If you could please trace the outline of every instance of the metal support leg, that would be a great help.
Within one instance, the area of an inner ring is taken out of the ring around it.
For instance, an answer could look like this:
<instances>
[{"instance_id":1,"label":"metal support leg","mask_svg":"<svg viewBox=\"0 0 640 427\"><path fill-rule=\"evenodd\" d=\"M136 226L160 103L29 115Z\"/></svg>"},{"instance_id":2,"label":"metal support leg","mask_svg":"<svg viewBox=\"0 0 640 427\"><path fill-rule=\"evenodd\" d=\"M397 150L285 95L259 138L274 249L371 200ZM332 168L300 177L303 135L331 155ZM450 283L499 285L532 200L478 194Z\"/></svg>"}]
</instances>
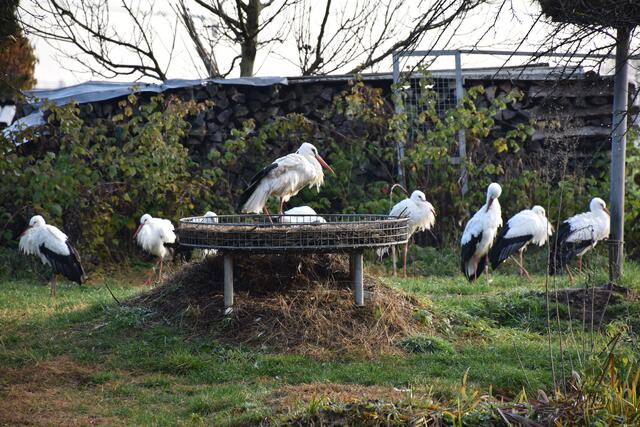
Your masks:
<instances>
[{"instance_id":1,"label":"metal support leg","mask_svg":"<svg viewBox=\"0 0 640 427\"><path fill-rule=\"evenodd\" d=\"M353 255L354 263L354 278L355 298L355 302L356 306L364 306L363 278L363 252L358 252Z\"/></svg>"},{"instance_id":2,"label":"metal support leg","mask_svg":"<svg viewBox=\"0 0 640 427\"><path fill-rule=\"evenodd\" d=\"M224 297L225 315L232 313L233 307L233 259L231 255L225 254L224 257Z\"/></svg>"}]
</instances>

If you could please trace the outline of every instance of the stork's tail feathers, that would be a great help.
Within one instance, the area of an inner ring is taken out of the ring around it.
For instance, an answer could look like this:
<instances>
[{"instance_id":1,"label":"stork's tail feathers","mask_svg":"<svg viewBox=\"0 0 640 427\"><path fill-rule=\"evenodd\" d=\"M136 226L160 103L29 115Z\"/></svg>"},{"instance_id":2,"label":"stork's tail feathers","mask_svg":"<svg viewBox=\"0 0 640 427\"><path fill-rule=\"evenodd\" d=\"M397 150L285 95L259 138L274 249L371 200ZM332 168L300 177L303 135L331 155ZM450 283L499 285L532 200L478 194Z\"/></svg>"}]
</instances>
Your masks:
<instances>
[{"instance_id":1,"label":"stork's tail feathers","mask_svg":"<svg viewBox=\"0 0 640 427\"><path fill-rule=\"evenodd\" d=\"M237 211L242 212L257 213L261 213L264 206L269 195L267 189L260 189L260 185L265 177L274 169L278 167L278 163L273 163L256 174L251 180L250 184L240 197L237 207Z\"/></svg>"}]
</instances>

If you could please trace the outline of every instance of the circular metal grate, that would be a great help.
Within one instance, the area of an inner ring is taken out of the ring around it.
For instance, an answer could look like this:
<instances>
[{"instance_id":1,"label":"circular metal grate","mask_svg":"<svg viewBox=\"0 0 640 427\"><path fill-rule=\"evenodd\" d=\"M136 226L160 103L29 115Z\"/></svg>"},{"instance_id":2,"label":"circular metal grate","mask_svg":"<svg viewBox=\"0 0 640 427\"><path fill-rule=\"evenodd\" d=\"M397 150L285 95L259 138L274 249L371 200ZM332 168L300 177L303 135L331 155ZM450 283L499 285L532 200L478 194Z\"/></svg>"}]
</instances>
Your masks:
<instances>
[{"instance_id":1,"label":"circular metal grate","mask_svg":"<svg viewBox=\"0 0 640 427\"><path fill-rule=\"evenodd\" d=\"M383 247L408 242L408 219L381 215L355 214L326 214L317 216L301 215L271 216L273 223L264 215L221 215L216 218L208 217L193 217L181 219L177 232L181 245L235 252L269 253L280 252L347 252L367 248ZM319 218L323 218L325 222L319 222Z\"/></svg>"}]
</instances>

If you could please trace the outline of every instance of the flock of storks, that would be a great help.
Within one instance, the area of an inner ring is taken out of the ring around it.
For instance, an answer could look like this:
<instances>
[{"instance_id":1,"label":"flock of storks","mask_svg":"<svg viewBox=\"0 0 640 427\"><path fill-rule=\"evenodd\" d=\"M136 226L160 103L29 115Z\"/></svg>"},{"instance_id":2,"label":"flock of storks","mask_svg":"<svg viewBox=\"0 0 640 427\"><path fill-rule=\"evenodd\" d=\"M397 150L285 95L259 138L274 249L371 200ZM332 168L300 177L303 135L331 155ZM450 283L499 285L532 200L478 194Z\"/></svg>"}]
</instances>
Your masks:
<instances>
[{"instance_id":1,"label":"flock of storks","mask_svg":"<svg viewBox=\"0 0 640 427\"><path fill-rule=\"evenodd\" d=\"M500 184L492 183L488 186L486 202L467 223L461 239L461 270L470 282L476 279L491 265L493 270L510 257L519 265L521 275L529 275L523 264L523 252L529 244L543 246L554 231L541 206L521 211L508 220L507 225L498 232L503 223L498 199L502 191ZM277 159L254 176L239 200L238 210L243 213L265 214L269 221L308 223L324 223L324 219L308 206L297 207L284 212L284 204L305 187L315 187L318 191L324 180L323 167L336 175L311 143L303 143L297 151ZM553 274L564 268L572 279L568 261L577 256L580 270L582 255L609 235L609 211L601 198L592 198L589 212L573 216L561 223L552 245L549 273ZM56 295L56 275L60 274L72 281L81 284L86 277L78 254L65 234L55 226L47 224L41 215L32 216L27 229L20 236L19 248L24 253L39 256L43 263L52 267L51 292ZM144 214L134 235L137 242L145 251L159 258L159 278L162 273L163 260L177 244L173 226L170 221ZM422 191L417 190L393 207L388 215L396 217L408 217L409 235L413 235L416 231L432 229L437 213ZM270 216L266 203L271 196L279 199L279 211L277 216ZM205 223L219 221L215 213L209 211L199 220ZM403 270L405 277L408 243L404 246L404 265ZM511 255L519 252L519 262Z\"/></svg>"}]
</instances>

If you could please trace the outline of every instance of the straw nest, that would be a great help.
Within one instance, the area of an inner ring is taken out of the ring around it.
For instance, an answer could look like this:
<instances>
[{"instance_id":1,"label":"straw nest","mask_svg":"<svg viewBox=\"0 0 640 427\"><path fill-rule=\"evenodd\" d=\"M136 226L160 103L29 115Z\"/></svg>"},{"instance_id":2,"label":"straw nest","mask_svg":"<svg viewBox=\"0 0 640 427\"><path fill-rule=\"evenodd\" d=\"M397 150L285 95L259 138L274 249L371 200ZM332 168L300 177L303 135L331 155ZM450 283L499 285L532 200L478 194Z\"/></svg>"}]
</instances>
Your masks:
<instances>
[{"instance_id":1,"label":"straw nest","mask_svg":"<svg viewBox=\"0 0 640 427\"><path fill-rule=\"evenodd\" d=\"M370 357L401 352L396 344L401 338L421 332L422 326L413 316L415 311L420 308L418 302L387 287L376 278L365 274L365 307L354 306L347 256L319 254L315 255L265 255L235 258L234 275L235 297L233 313L226 317L223 313L223 257L210 257L201 262L188 264L174 274L158 287L128 303L148 306L161 318L197 333L210 334L227 343L282 352L300 353L320 358Z\"/></svg>"},{"instance_id":2,"label":"straw nest","mask_svg":"<svg viewBox=\"0 0 640 427\"><path fill-rule=\"evenodd\" d=\"M584 25L598 25L615 28L624 27L630 27L640 25L640 3L636 0L538 0L541 6L543 13L555 21Z\"/></svg>"}]
</instances>

